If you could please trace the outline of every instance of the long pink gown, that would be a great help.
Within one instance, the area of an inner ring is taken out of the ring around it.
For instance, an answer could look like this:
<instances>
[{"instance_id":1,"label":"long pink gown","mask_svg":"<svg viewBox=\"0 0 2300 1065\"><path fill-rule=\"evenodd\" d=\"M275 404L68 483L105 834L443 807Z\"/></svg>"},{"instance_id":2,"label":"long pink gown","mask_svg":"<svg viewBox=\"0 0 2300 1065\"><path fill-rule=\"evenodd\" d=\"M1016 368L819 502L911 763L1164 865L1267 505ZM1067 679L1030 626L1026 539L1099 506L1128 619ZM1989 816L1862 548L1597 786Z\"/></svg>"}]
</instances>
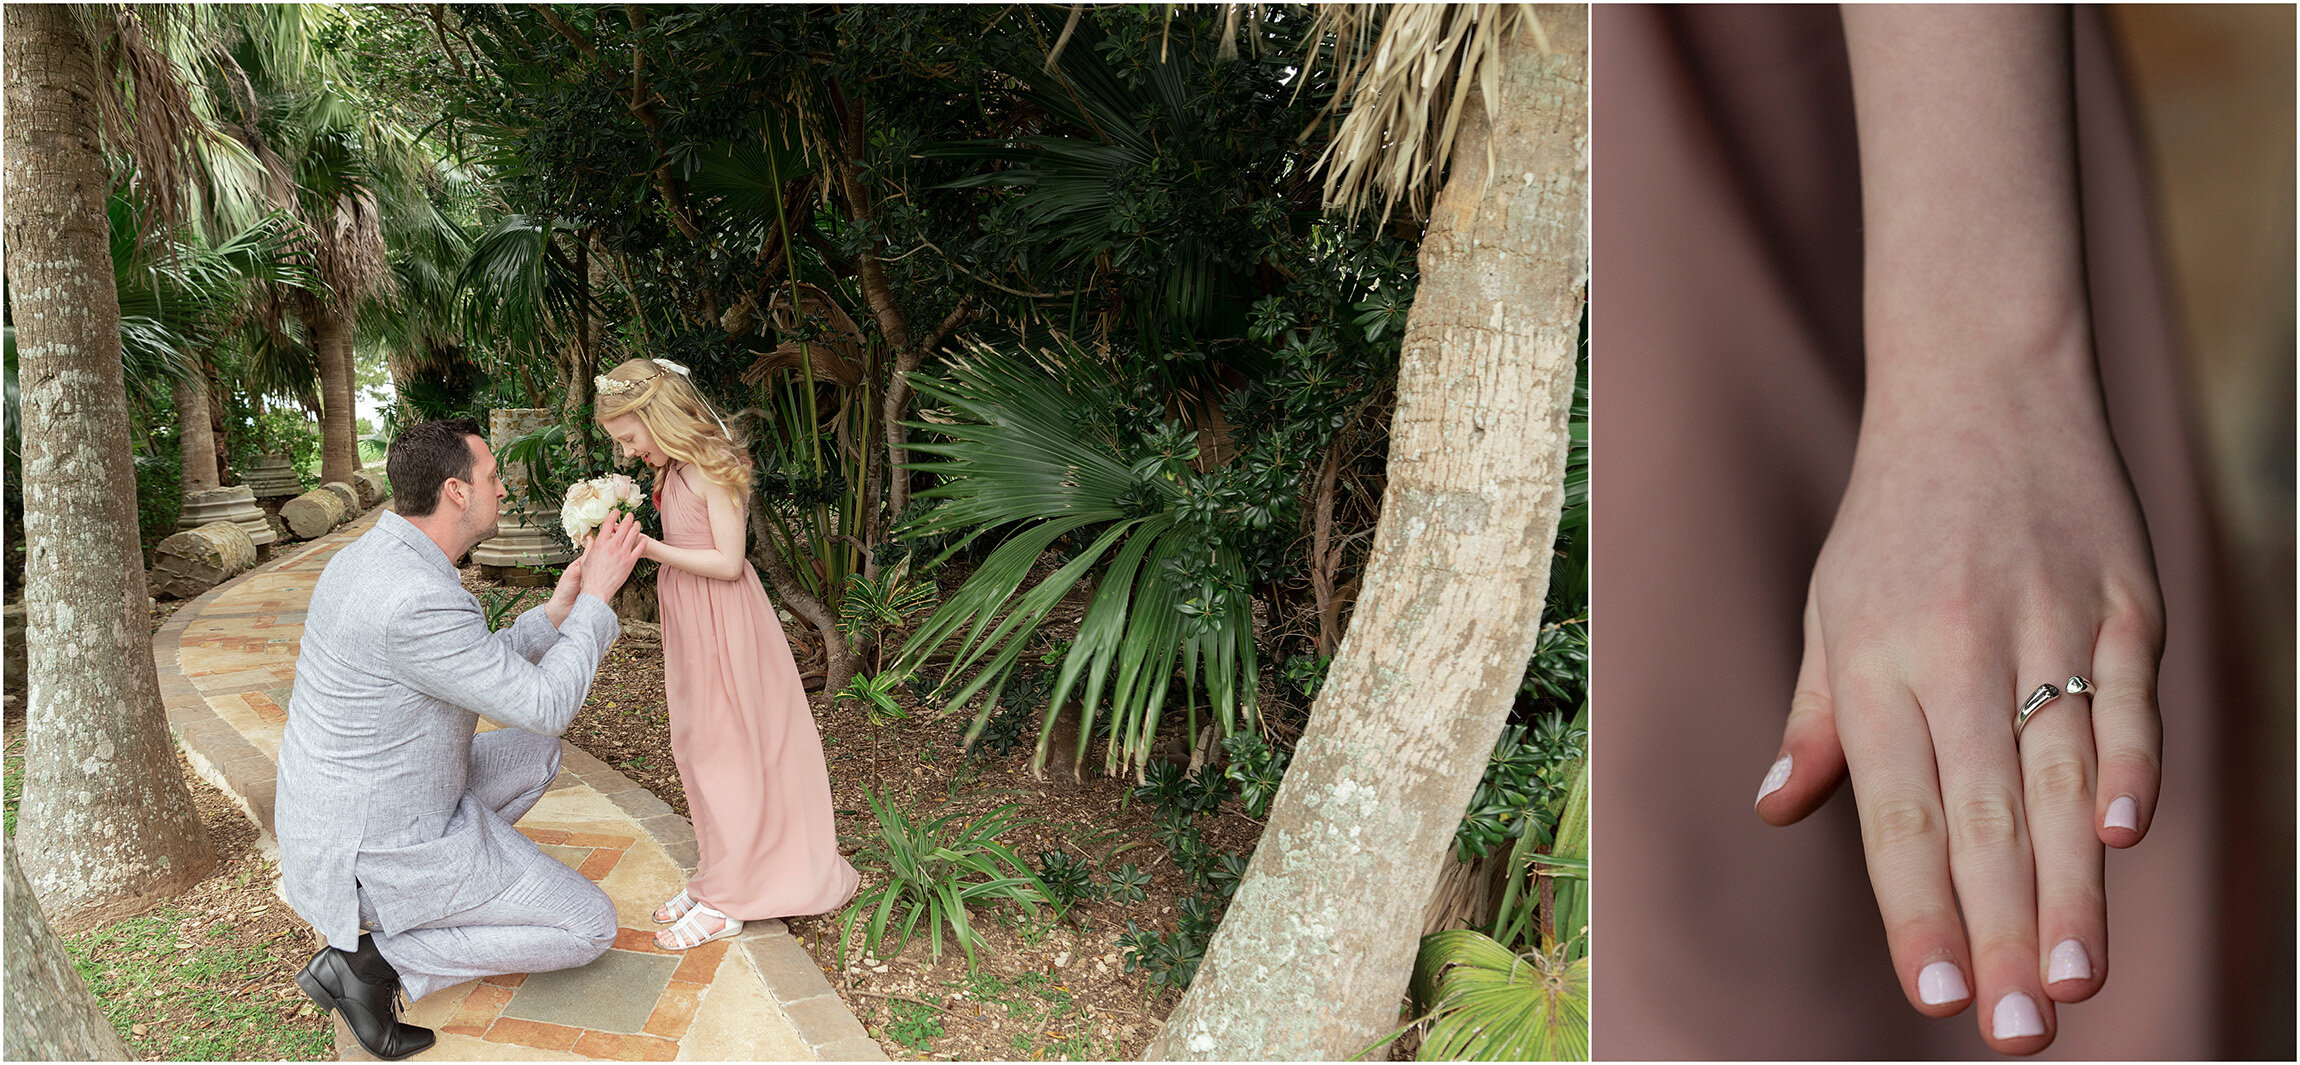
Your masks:
<instances>
[{"instance_id":1,"label":"long pink gown","mask_svg":"<svg viewBox=\"0 0 2300 1065\"><path fill-rule=\"evenodd\" d=\"M825 758L792 652L755 570L746 560L739 578L719 581L661 565L657 579L673 751L699 842L699 864L687 887L690 896L740 921L824 913L847 902L857 890L859 875L838 851ZM680 463L663 473L656 497L668 546L709 550L713 545L705 499L686 484Z\"/></svg>"}]
</instances>

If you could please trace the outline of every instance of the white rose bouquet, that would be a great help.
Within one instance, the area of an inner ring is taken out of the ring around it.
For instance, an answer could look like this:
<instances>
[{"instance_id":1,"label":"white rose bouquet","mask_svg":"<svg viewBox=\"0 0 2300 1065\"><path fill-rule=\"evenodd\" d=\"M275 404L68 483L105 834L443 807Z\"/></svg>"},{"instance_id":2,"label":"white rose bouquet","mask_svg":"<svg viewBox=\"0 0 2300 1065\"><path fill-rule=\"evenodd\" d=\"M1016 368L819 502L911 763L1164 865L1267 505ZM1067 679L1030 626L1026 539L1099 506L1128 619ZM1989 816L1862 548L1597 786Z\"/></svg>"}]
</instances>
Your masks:
<instances>
[{"instance_id":1,"label":"white rose bouquet","mask_svg":"<svg viewBox=\"0 0 2300 1065\"><path fill-rule=\"evenodd\" d=\"M577 483L569 489L561 511L562 526L571 541L580 545L595 533L616 512L636 516L640 499L640 488L633 479L623 474L610 474Z\"/></svg>"}]
</instances>

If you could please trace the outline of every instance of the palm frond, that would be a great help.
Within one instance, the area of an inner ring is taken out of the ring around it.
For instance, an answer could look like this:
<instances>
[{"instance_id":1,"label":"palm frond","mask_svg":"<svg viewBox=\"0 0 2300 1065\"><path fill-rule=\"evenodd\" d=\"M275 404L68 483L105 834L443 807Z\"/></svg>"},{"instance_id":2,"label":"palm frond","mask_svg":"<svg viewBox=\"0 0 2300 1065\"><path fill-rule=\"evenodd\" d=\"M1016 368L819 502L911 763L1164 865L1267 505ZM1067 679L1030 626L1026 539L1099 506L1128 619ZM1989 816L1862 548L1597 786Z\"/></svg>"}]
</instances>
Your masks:
<instances>
[{"instance_id":1,"label":"palm frond","mask_svg":"<svg viewBox=\"0 0 2300 1065\"><path fill-rule=\"evenodd\" d=\"M1530 32L1546 52L1546 37L1529 4L1338 4L1321 6L1312 39L1332 33L1336 88L1333 106L1349 109L1318 165L1326 169L1325 203L1355 216L1378 194L1385 223L1402 197L1415 215L1422 215L1446 168L1471 89L1482 91L1488 108L1504 107L1499 88L1499 54L1505 37L1514 32Z\"/></svg>"},{"instance_id":2,"label":"palm frond","mask_svg":"<svg viewBox=\"0 0 2300 1065\"><path fill-rule=\"evenodd\" d=\"M945 403L956 417L913 425L943 438L914 444L912 450L938 458L908 466L943 478L917 498L944 501L896 532L898 536L950 535L957 538L944 557L977 538L1004 529L1006 538L909 640L897 660L910 673L955 640L944 693L949 710L962 710L981 698L967 741L981 734L1001 692L1035 633L1058 602L1091 577L1095 589L1044 710L1033 765L1044 767L1058 711L1082 688L1083 726L1072 769L1082 766L1097 718L1107 713L1111 724L1105 771L1146 765L1178 671L1185 686L1184 714L1193 731L1199 726L1196 682L1203 677L1206 709L1225 735L1254 721L1257 662L1243 562L1180 514L1184 489L1161 475L1158 462L1131 463L1104 414L1122 401L1109 370L1075 349L1043 352L1035 359L979 346L951 363L948 380L914 379L922 396ZM1178 586L1185 561L1210 558L1220 585L1237 591L1216 602L1201 602ZM1025 590L1042 554L1066 536L1078 547L1062 564Z\"/></svg>"}]
</instances>

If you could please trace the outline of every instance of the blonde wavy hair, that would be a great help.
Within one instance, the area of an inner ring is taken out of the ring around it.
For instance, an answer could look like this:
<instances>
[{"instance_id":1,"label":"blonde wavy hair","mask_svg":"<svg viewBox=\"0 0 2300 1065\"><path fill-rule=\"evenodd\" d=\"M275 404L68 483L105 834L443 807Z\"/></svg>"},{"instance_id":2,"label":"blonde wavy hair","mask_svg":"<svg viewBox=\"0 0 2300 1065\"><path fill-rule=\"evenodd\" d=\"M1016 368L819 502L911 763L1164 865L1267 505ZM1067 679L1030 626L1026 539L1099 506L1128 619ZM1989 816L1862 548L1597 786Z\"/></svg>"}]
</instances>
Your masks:
<instances>
[{"instance_id":1,"label":"blonde wavy hair","mask_svg":"<svg viewBox=\"0 0 2300 1065\"><path fill-rule=\"evenodd\" d=\"M709 480L733 491L738 500L748 497L753 470L745 438L721 422L682 370L662 362L641 358L623 362L598 379L599 391L594 409L595 419L603 428L610 419L626 416L635 417L667 456L697 466Z\"/></svg>"}]
</instances>

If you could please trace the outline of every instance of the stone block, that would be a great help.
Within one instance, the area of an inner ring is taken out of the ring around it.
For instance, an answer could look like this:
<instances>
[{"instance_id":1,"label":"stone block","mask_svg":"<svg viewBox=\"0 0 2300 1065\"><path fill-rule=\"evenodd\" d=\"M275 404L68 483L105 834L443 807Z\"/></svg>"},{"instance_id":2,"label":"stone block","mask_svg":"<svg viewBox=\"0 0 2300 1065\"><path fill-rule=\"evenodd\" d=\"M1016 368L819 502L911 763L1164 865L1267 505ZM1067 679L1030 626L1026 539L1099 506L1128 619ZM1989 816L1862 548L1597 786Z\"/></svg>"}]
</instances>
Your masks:
<instances>
[{"instance_id":1,"label":"stone block","mask_svg":"<svg viewBox=\"0 0 2300 1065\"><path fill-rule=\"evenodd\" d=\"M176 598L193 598L253 566L257 560L256 546L244 528L231 521L220 520L169 536L157 547L151 582L155 594Z\"/></svg>"},{"instance_id":2,"label":"stone block","mask_svg":"<svg viewBox=\"0 0 2300 1065\"><path fill-rule=\"evenodd\" d=\"M293 537L299 539L313 539L324 535L340 525L351 515L343 497L337 493L326 489L318 489L298 496L282 505L280 516Z\"/></svg>"}]
</instances>

